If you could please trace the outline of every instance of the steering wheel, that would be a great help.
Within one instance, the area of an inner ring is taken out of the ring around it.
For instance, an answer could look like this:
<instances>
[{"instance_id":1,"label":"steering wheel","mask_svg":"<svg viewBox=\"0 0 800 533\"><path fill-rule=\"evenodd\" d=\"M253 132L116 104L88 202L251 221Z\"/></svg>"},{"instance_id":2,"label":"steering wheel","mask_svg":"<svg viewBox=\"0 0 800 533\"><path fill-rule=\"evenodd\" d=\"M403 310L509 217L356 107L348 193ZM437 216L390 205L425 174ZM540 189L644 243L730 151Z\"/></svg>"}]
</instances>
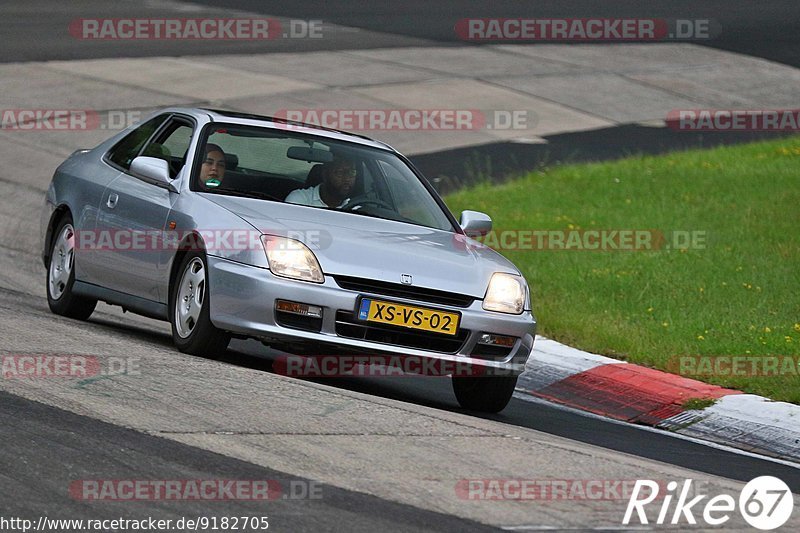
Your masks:
<instances>
[{"instance_id":1,"label":"steering wheel","mask_svg":"<svg viewBox=\"0 0 800 533\"><path fill-rule=\"evenodd\" d=\"M340 208L343 210L352 210L357 207L370 205L394 211L393 207L384 201L376 198L370 198L365 195L361 195L353 198Z\"/></svg>"}]
</instances>

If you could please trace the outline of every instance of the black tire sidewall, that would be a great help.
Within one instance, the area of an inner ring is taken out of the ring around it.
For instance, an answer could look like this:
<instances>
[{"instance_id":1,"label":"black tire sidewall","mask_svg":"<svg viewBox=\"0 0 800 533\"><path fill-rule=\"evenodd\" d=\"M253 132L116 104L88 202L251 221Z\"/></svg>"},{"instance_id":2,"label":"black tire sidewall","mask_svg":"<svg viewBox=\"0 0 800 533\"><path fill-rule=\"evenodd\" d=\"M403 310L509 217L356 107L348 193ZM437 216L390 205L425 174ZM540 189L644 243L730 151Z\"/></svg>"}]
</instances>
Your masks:
<instances>
[{"instance_id":1,"label":"black tire sidewall","mask_svg":"<svg viewBox=\"0 0 800 533\"><path fill-rule=\"evenodd\" d=\"M170 293L168 314L172 332L173 341L176 347L182 352L197 355L214 356L224 352L230 339L229 335L215 327L210 319L210 295L208 262L204 253L192 251L185 255L177 272ZM188 337L183 338L177 332L175 306L181 281L189 263L198 257L203 263L205 275L205 294L197 323Z\"/></svg>"},{"instance_id":2,"label":"black tire sidewall","mask_svg":"<svg viewBox=\"0 0 800 533\"><path fill-rule=\"evenodd\" d=\"M517 382L517 376L478 376L474 377L452 377L453 390L459 403L463 408L476 411L494 413L501 411L506 407L512 396Z\"/></svg>"},{"instance_id":3,"label":"black tire sidewall","mask_svg":"<svg viewBox=\"0 0 800 533\"><path fill-rule=\"evenodd\" d=\"M46 290L48 305L52 312L56 314L84 320L90 316L98 301L77 296L72 292L75 281L75 275L77 264L77 250L73 250L73 266L61 297L57 299L52 298L50 287L50 279L52 262L55 258L55 247L66 226L71 225L76 232L71 215L66 214L60 220L49 244L50 248L46 276Z\"/></svg>"}]
</instances>

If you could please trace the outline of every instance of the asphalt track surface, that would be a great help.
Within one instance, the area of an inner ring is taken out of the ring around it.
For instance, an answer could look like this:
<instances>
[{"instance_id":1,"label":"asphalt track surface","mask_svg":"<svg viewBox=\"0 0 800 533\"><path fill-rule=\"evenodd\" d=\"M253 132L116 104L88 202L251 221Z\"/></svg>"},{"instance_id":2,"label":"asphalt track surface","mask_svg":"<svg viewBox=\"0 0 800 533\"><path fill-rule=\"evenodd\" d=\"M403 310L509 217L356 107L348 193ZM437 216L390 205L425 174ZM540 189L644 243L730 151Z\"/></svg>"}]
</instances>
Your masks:
<instances>
[{"instance_id":1,"label":"asphalt track surface","mask_svg":"<svg viewBox=\"0 0 800 533\"><path fill-rule=\"evenodd\" d=\"M782 478L796 493L800 488L800 469L755 457L711 447L704 444L682 439L661 431L652 431L629 424L614 423L598 417L588 416L541 401L529 401L515 397L501 413L494 415L472 413L473 415L507 424L528 428L625 453L656 460L740 481L747 481L760 475L772 475ZM318 379L316 382L354 391L454 412L463 412L452 393L448 378L424 377L391 378L354 377L346 378ZM259 350L252 350L253 343L234 345L240 350L230 349L223 360L228 363L269 372L273 371L271 355L260 356Z\"/></svg>"},{"instance_id":2,"label":"asphalt track surface","mask_svg":"<svg viewBox=\"0 0 800 533\"><path fill-rule=\"evenodd\" d=\"M797 31L797 22L800 18L800 3L790 0L762 2L714 0L699 2L691 0L669 0L658 2L644 2L637 0L615 0L604 2L589 0L544 0L528 1L506 0L461 1L447 0L432 2L425 0L413 0L402 2L327 2L323 0L295 3L290 3L273 0L233 0L226 2L199 0L201 4L233 7L238 9L296 18L320 19L346 26L441 42L460 42L452 28L458 20L466 18L599 18L606 17L688 19L707 19L715 21L722 31L712 41L696 43L773 60L796 66L800 61L800 38Z\"/></svg>"},{"instance_id":3,"label":"asphalt track surface","mask_svg":"<svg viewBox=\"0 0 800 533\"><path fill-rule=\"evenodd\" d=\"M266 49L260 43L142 43L139 47L117 42L84 44L65 34L66 23L78 17L163 16L163 9L157 2L143 5L89 1L73 7L59 2L5 2L1 7L3 50L0 62L99 57L239 53L420 45L455 41L451 31L454 20L474 16L590 16L705 17L720 20L725 33L710 45L797 65L800 55L795 27L800 15L798 2L705 2L672 2L651 7L639 2L588 3L538 2L413 2L396 3L350 2L337 5L328 2L288 3L265 1L196 2L225 10L232 7L271 15L324 20L365 30L339 33L323 43L308 40L275 42ZM72 479L114 477L177 479L228 478L289 480L285 473L121 427L0 392L0 456L1 474L0 502L4 515L54 515L93 518L156 514L161 518L209 514L207 504L139 503L132 511L129 504L108 503L101 508L70 498L63 489ZM610 422L541 403L514 399L502 414L482 417L504 425L523 427L616 451L743 482L759 475L776 475L785 481L794 492L800 492L800 469L634 427ZM483 529L480 524L352 491L326 486L324 500L272 501L268 510L293 531L346 530L352 531L399 530L463 531ZM437 378L382 379L352 378L323 382L340 389L377 396L438 411L462 413L447 383ZM123 343L132 350L169 346L170 340L162 329L150 329L144 319L126 326L99 313L86 324L72 322L69 327ZM44 298L35 293L0 290L0 306L6 321L3 336L16 337L29 321L40 320L47 313ZM237 343L220 359L222 364L271 373L271 359L256 354L252 343ZM226 502L223 514L258 514L261 510L252 502ZM28 262L12 260L8 263L25 269ZM641 132L631 131L630 138L640 137ZM617 146L605 149L620 154ZM51 347L59 349L54 335Z\"/></svg>"},{"instance_id":4,"label":"asphalt track surface","mask_svg":"<svg viewBox=\"0 0 800 533\"><path fill-rule=\"evenodd\" d=\"M177 9L168 2L106 2L102 0L89 0L78 3L49 0L32 0L27 2L11 1L0 4L0 37L2 44L1 62L110 57L135 57L232 53L251 53L378 48L382 47L440 45L444 43L463 44L452 29L458 20L473 17L581 18L608 17L687 19L711 19L719 25L721 33L712 40L694 41L700 44L764 58L794 66L800 66L800 34L796 29L800 17L800 3L793 0L772 0L768 2L712 0L701 2L690 0L671 0L660 2L642 2L638 0L616 0L605 2L589 0L542 0L527 2L512 0L459 0L386 2L364 0L335 2L320 0L297 2L270 0L198 0L192 3L198 9ZM162 41L129 43L116 41L80 41L68 33L69 23L78 18L98 18L231 16L236 11L307 20L318 20L355 29L327 32L324 39L277 39L267 42L197 42Z\"/></svg>"},{"instance_id":5,"label":"asphalt track surface","mask_svg":"<svg viewBox=\"0 0 800 533\"><path fill-rule=\"evenodd\" d=\"M1 62L64 60L123 57L185 56L382 48L386 47L463 45L453 30L457 20L472 17L621 17L711 19L722 29L716 39L689 41L800 67L800 32L796 31L800 13L800 3L792 0L753 2L747 0L694 2L689 0L649 3L630 0L599 3L585 0L521 2L512 0L470 2L461 0L390 2L329 2L323 1L287 2L252 0L199 0L186 5L168 1L132 2L111 2L88 0L78 4L47 0L32 0L28 2L11 1L0 4ZM692 148L703 148L777 137L780 133L690 133L632 125L547 137L548 144L537 146L508 142L444 151L412 157L412 162L444 192L482 178L482 162L491 160L492 174L499 179L553 163L606 160L639 153L655 154ZM154 41L80 40L69 34L70 23L80 18L165 18L234 17L256 14L287 19L324 21L324 39L278 39L266 41L208 41L158 40Z\"/></svg>"},{"instance_id":6,"label":"asphalt track surface","mask_svg":"<svg viewBox=\"0 0 800 533\"><path fill-rule=\"evenodd\" d=\"M143 518L150 515L159 520L216 516L268 516L274 529L309 532L329 530L332 524L340 524L350 531L371 532L381 529L396 531L432 531L451 532L493 530L486 526L456 517L428 511L370 496L287 476L280 472L99 421L0 392L0 425L15 430L0 432L4 484L5 490L13 486L13 497L5 493L2 498L2 516L88 519ZM281 486L281 495L270 501L225 501L223 511L210 512L215 504L203 501L181 501L137 502L134 507L127 501L105 501L101 503L78 499L63 489L78 479L115 479L121 476L125 479L198 479L271 480ZM309 482L309 490L325 497L293 499L290 494L301 495L306 490L300 482Z\"/></svg>"}]
</instances>

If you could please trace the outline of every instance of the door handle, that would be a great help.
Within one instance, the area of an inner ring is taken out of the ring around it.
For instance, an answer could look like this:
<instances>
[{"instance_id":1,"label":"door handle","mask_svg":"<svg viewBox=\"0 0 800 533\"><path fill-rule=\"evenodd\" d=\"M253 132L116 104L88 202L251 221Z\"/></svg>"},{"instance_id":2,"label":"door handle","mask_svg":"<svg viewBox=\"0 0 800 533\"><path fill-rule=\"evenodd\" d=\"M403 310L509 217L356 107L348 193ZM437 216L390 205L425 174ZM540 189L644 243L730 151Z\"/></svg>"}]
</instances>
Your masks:
<instances>
[{"instance_id":1,"label":"door handle","mask_svg":"<svg viewBox=\"0 0 800 533\"><path fill-rule=\"evenodd\" d=\"M118 199L118 195L115 193L110 193L106 204L109 208L113 209L117 205Z\"/></svg>"}]
</instances>

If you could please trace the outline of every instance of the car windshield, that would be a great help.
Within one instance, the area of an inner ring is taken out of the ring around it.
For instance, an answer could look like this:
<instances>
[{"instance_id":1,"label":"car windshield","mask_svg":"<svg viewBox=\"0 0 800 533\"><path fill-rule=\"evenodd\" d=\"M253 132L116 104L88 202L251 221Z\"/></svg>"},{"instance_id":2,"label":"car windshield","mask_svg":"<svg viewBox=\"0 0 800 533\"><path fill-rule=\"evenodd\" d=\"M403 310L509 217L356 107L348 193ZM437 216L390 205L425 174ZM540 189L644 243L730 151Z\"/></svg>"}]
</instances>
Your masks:
<instances>
[{"instance_id":1,"label":"car windshield","mask_svg":"<svg viewBox=\"0 0 800 533\"><path fill-rule=\"evenodd\" d=\"M429 191L404 161L390 151L308 135L291 130L292 126L286 126L286 131L239 125L215 124L207 133L192 185L193 190L218 194L247 197L302 205L308 208L335 209L357 216L367 216L403 222L448 231L454 231L451 221Z\"/></svg>"}]
</instances>

